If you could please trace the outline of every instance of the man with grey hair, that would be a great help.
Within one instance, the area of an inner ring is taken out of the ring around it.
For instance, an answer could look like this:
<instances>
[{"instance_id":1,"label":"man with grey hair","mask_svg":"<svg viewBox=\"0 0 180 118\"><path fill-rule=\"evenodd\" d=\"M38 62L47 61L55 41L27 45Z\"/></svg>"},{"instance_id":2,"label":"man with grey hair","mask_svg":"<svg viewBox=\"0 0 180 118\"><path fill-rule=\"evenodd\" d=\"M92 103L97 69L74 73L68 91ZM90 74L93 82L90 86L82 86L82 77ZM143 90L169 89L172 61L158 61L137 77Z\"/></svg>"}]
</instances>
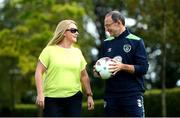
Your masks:
<instances>
[{"instance_id":1,"label":"man with grey hair","mask_svg":"<svg viewBox=\"0 0 180 118\"><path fill-rule=\"evenodd\" d=\"M147 55L145 49L144 43L142 39L129 32L129 31L125 25L125 19L123 15L118 11L112 11L108 13L107 13L105 17L104 24L106 32L108 32L112 38L107 38L109 39L104 40L103 45L102 43L101 57L108 57L112 58L114 63L109 65L109 71L113 73L113 74L110 78L106 80L105 87L105 91L104 102L105 112L106 116L110 116L131 117L144 117L144 115L143 94L145 90L144 86L144 82L143 75L147 72L149 65L148 66Z\"/></svg>"}]
</instances>

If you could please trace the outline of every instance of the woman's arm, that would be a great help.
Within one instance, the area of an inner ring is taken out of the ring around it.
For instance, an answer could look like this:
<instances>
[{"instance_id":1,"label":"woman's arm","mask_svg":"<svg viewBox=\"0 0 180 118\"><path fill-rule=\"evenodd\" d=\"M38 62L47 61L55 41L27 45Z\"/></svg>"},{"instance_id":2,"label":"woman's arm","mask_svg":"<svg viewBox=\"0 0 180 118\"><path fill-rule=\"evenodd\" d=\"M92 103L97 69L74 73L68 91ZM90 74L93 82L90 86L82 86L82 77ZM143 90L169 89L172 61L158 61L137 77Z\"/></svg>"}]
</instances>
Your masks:
<instances>
[{"instance_id":1,"label":"woman's arm","mask_svg":"<svg viewBox=\"0 0 180 118\"><path fill-rule=\"evenodd\" d=\"M88 111L89 110L93 110L94 109L94 105L93 96L91 89L90 82L87 71L86 70L85 68L82 72L81 70L81 82L86 92L87 98Z\"/></svg>"},{"instance_id":2,"label":"woman's arm","mask_svg":"<svg viewBox=\"0 0 180 118\"><path fill-rule=\"evenodd\" d=\"M39 61L38 62L36 69L35 76L35 80L37 92L36 104L41 107L44 108L44 99L43 88L42 84L43 86L42 79L43 74L46 70L45 66Z\"/></svg>"}]
</instances>

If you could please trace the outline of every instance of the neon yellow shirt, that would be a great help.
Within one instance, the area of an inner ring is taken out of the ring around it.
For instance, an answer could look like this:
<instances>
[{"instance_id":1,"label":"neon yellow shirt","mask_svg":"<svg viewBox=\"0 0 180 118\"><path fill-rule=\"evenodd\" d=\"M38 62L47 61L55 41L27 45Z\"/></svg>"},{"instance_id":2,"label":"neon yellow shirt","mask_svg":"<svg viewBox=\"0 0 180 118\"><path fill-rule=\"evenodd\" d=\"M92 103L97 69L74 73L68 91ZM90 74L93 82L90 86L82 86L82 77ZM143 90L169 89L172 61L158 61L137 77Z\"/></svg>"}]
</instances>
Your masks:
<instances>
[{"instance_id":1,"label":"neon yellow shirt","mask_svg":"<svg viewBox=\"0 0 180 118\"><path fill-rule=\"evenodd\" d=\"M43 76L43 89L45 97L68 97L73 95L79 91L82 91L80 79L81 77L81 72L84 68L85 69L86 64L87 64L84 58L80 49L73 47L68 49L57 46L59 45L54 45L52 46L48 46L45 48L44 48L39 57L40 62L45 66L47 70L46 71Z\"/></svg>"}]
</instances>

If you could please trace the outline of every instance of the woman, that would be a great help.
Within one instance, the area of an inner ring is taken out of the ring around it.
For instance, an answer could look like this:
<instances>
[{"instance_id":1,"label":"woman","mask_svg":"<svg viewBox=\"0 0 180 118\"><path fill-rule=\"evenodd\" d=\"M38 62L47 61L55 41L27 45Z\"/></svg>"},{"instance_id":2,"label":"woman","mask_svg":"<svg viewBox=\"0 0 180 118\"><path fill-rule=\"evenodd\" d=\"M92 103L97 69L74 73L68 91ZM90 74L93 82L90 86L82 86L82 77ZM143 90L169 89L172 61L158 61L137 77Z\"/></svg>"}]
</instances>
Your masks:
<instances>
[{"instance_id":1,"label":"woman","mask_svg":"<svg viewBox=\"0 0 180 118\"><path fill-rule=\"evenodd\" d=\"M87 95L88 110L94 109L94 105L90 83L88 75L86 69L86 62L80 50L80 49L73 47L73 43L77 42L78 30L75 21L71 20L62 20L58 25L55 31L52 40L48 44L43 50L40 55L35 74L35 78L37 91L37 95L36 104L42 108L43 108L43 116L80 116L82 107L82 90L81 86L83 86Z\"/></svg>"}]
</instances>

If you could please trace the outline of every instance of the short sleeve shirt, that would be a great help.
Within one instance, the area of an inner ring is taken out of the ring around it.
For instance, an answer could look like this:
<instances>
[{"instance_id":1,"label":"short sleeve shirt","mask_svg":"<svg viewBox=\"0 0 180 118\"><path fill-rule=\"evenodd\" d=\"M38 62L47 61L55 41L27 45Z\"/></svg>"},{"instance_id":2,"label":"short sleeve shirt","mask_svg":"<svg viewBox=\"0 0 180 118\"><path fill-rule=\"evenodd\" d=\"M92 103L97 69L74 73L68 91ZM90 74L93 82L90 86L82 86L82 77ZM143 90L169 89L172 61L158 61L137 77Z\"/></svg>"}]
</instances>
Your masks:
<instances>
[{"instance_id":1,"label":"short sleeve shirt","mask_svg":"<svg viewBox=\"0 0 180 118\"><path fill-rule=\"evenodd\" d=\"M82 91L80 79L81 77L81 72L84 68L85 69L87 63L84 58L80 49L73 47L72 47L68 49L60 47L58 45L54 45L52 46L48 46L45 48L44 48L39 57L40 62L46 67L46 71L43 76L43 85L44 93L45 97L68 97L74 95L76 92L81 91Z\"/></svg>"}]
</instances>

